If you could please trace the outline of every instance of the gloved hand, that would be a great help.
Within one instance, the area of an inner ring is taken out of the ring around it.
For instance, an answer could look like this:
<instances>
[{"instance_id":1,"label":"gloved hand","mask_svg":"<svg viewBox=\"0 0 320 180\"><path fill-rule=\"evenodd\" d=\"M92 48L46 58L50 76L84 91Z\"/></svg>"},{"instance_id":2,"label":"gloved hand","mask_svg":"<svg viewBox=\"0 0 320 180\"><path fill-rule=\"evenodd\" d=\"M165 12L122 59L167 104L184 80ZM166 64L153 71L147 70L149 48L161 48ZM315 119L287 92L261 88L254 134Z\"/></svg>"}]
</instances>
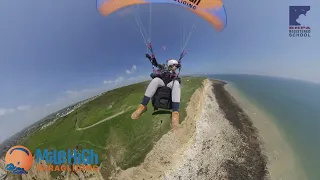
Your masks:
<instances>
[{"instance_id":1,"label":"gloved hand","mask_svg":"<svg viewBox=\"0 0 320 180\"><path fill-rule=\"evenodd\" d=\"M146 53L145 55L147 59L148 58L150 60L151 60L151 56L150 55Z\"/></svg>"},{"instance_id":2,"label":"gloved hand","mask_svg":"<svg viewBox=\"0 0 320 180\"><path fill-rule=\"evenodd\" d=\"M181 67L181 64L177 64L176 67L179 68Z\"/></svg>"},{"instance_id":3,"label":"gloved hand","mask_svg":"<svg viewBox=\"0 0 320 180\"><path fill-rule=\"evenodd\" d=\"M159 77L158 74L153 72L153 73L150 74L150 76L153 80L155 77Z\"/></svg>"}]
</instances>

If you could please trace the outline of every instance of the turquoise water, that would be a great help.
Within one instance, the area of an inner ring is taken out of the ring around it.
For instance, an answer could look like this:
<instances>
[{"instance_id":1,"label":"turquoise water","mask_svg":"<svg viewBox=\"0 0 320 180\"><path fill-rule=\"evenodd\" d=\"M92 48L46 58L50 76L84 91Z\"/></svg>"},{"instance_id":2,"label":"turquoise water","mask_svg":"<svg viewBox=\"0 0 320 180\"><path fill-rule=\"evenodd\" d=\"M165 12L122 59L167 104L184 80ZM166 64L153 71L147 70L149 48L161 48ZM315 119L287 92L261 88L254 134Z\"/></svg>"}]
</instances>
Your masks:
<instances>
[{"instance_id":1,"label":"turquoise water","mask_svg":"<svg viewBox=\"0 0 320 180\"><path fill-rule=\"evenodd\" d=\"M209 75L211 77L232 82L240 92L254 100L258 105L266 110L276 118L277 120L276 124L279 125L285 134L288 141L298 155L302 166L303 166L307 175L310 180L320 180L320 117L320 85L306 82L288 79L250 75Z\"/></svg>"}]
</instances>

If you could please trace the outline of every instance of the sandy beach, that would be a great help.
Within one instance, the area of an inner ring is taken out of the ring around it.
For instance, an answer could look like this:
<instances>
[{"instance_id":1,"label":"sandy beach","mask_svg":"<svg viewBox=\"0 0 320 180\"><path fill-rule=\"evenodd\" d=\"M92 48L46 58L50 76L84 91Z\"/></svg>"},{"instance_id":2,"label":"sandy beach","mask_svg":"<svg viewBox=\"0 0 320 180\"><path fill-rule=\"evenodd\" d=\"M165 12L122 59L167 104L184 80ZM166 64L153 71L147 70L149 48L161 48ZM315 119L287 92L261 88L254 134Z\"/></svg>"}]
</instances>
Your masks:
<instances>
[{"instance_id":1,"label":"sandy beach","mask_svg":"<svg viewBox=\"0 0 320 180\"><path fill-rule=\"evenodd\" d=\"M267 165L269 173L271 179L278 180L276 179L289 180L306 180L307 178L303 169L299 164L295 153L287 142L281 130L274 122L275 121L274 117L262 109L258 107L233 86L230 83L225 85L225 89L228 91L241 107L250 118L253 124L258 130L260 139L263 145L263 152L267 155L268 159L268 165Z\"/></svg>"}]
</instances>

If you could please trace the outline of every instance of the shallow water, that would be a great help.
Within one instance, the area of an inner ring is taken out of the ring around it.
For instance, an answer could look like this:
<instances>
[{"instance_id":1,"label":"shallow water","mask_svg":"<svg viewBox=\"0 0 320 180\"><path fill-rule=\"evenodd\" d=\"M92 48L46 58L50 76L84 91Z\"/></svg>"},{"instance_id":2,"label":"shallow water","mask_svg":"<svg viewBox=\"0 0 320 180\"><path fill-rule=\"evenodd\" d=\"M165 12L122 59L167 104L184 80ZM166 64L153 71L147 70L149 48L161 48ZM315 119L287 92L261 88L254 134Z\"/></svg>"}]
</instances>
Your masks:
<instances>
[{"instance_id":1,"label":"shallow water","mask_svg":"<svg viewBox=\"0 0 320 180\"><path fill-rule=\"evenodd\" d=\"M302 166L304 167L308 177L311 180L319 180L320 178L319 164L320 160L320 130L320 85L301 81L270 77L250 75L210 75L210 77L230 81L236 88L255 102L261 107L268 111L272 115L276 118L276 124L280 126L291 146L298 155Z\"/></svg>"}]
</instances>

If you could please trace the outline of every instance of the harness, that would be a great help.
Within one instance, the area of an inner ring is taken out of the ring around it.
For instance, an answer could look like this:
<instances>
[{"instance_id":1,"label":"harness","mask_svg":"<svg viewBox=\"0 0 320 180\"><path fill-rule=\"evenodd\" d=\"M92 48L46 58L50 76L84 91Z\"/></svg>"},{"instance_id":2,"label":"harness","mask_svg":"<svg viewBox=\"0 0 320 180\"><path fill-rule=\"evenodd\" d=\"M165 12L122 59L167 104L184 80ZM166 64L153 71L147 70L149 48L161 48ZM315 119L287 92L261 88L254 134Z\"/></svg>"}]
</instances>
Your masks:
<instances>
[{"instance_id":1,"label":"harness","mask_svg":"<svg viewBox=\"0 0 320 180\"><path fill-rule=\"evenodd\" d=\"M181 62L182 58L186 55L185 51L182 51L182 52L180 55L178 62L180 66L178 67L178 71L180 72L176 73L178 74L170 72L167 65L164 65L166 66L162 68L164 69L158 70L156 69L154 64L152 62L152 68L153 72L151 75L152 78L158 77L162 79L164 81L165 85L165 86L172 81L173 81L173 86L176 79L177 80L181 83L181 79L179 77L181 70ZM148 46L147 46L151 53L152 54L151 57L153 60L155 57L151 42L150 44L149 42Z\"/></svg>"}]
</instances>

